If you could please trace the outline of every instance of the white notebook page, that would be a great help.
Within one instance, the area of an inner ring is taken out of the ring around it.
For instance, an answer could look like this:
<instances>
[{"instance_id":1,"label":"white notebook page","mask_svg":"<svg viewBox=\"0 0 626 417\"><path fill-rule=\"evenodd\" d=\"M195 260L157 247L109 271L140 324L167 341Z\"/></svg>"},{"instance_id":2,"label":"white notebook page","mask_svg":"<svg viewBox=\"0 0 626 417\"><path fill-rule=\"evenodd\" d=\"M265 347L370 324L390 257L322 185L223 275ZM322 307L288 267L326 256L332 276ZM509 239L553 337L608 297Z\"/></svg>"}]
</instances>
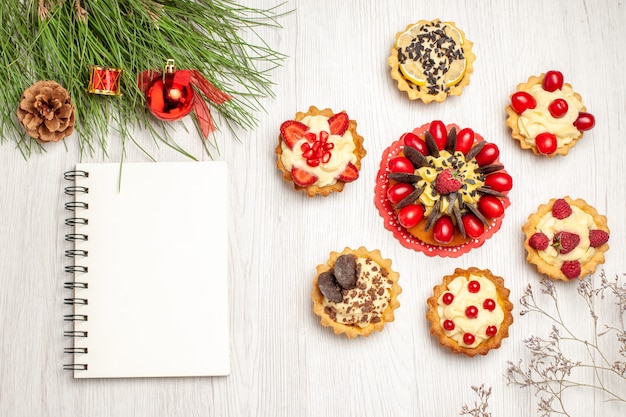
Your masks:
<instances>
[{"instance_id":1,"label":"white notebook page","mask_svg":"<svg viewBox=\"0 0 626 417\"><path fill-rule=\"evenodd\" d=\"M75 169L89 172L89 178L76 178L76 185L88 186L89 193L76 195L75 199L89 204L88 209L75 213L88 218L88 225L75 226L75 233L88 234L88 242L76 242L75 249L88 249L88 257L75 259L75 263L88 266L88 273L76 273L75 280L88 282L88 288L75 290L75 296L88 299L88 305L75 305L75 314L87 314L88 322L75 322L77 330L87 330L88 337L75 339L75 346L87 347L89 353L75 355L74 363L87 363L87 370L74 370L74 378L189 376L227 375L230 371L229 346L227 207L227 168L225 162L187 162L183 163L124 163L120 171L120 164L78 164Z\"/></svg>"}]
</instances>

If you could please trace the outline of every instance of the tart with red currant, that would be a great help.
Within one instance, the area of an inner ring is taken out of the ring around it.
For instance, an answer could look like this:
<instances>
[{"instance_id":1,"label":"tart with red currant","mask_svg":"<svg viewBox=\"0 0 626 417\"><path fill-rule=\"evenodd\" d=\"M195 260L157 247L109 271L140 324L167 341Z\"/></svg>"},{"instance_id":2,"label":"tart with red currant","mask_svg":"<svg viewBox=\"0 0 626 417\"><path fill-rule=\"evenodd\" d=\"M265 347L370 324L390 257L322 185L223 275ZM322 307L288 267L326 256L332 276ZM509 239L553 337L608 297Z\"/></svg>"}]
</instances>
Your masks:
<instances>
[{"instance_id":1,"label":"tart with red currant","mask_svg":"<svg viewBox=\"0 0 626 417\"><path fill-rule=\"evenodd\" d=\"M303 190L311 197L318 195L327 196L331 193L343 191L345 184L358 179L361 166L361 159L367 154L363 146L363 137L356 132L357 124L355 120L351 120L345 111L334 113L330 108L320 110L312 105L306 113L298 112L293 120L287 120L281 124L277 147L275 149L277 156L277 166L282 173L285 181L292 182L296 190Z\"/></svg>"},{"instance_id":2,"label":"tart with red currant","mask_svg":"<svg viewBox=\"0 0 626 417\"><path fill-rule=\"evenodd\" d=\"M472 357L478 354L484 355L493 349L499 348L503 339L508 337L508 330L513 321L512 313L513 305L509 300L510 291L504 287L504 280L500 277L493 275L490 270L472 267L468 269L457 268L452 275L444 276L441 284L433 287L433 294L427 301L428 307L427 318L430 323L430 333L438 339L440 344L450 349L453 353L462 354Z\"/></svg>"},{"instance_id":3,"label":"tart with red currant","mask_svg":"<svg viewBox=\"0 0 626 417\"><path fill-rule=\"evenodd\" d=\"M564 82L563 74L558 71L552 70L537 76L531 76L526 83L522 83L517 86L517 91L510 96L510 104L504 109L508 115L506 125L511 128L513 138L519 141L521 148L532 150L533 154L551 157L558 155L566 155L578 140L582 138L584 132L592 129L595 125L595 119L593 115L587 112L580 95L573 90L571 85Z\"/></svg>"},{"instance_id":4,"label":"tart with red currant","mask_svg":"<svg viewBox=\"0 0 626 417\"><path fill-rule=\"evenodd\" d=\"M546 204L540 205L537 211L529 216L527 222L522 228L525 235L524 246L527 252L527 261L536 266L538 271L553 279L568 281L594 273L598 265L605 262L604 254L609 248L608 242L610 235L606 217L598 213L595 208L586 203L583 199L574 199L566 196L562 198L553 198Z\"/></svg>"},{"instance_id":5,"label":"tart with red currant","mask_svg":"<svg viewBox=\"0 0 626 417\"><path fill-rule=\"evenodd\" d=\"M402 290L398 283L399 274L392 270L391 260L383 258L379 250L368 251L364 246L357 249L346 248L340 253L331 251L329 260L324 264L318 265L311 295L314 313L320 317L323 326L332 328L335 334L344 334L349 338L360 336L368 336L375 331L382 331L386 323L394 321L394 312L400 305L397 299Z\"/></svg>"},{"instance_id":6,"label":"tart with red currant","mask_svg":"<svg viewBox=\"0 0 626 417\"><path fill-rule=\"evenodd\" d=\"M436 120L401 136L384 154L378 175L376 191L376 204L385 221L385 227L392 231L402 244L430 255L457 256L479 246L499 229L505 210L510 204L507 195L514 182L499 160L499 149L497 145L486 141L470 128L461 129L454 124L446 125L441 121Z\"/></svg>"},{"instance_id":7,"label":"tart with red currant","mask_svg":"<svg viewBox=\"0 0 626 417\"><path fill-rule=\"evenodd\" d=\"M397 81L398 89L407 93L410 100L420 99L425 103L429 103L433 101L442 102L450 95L460 95L464 87L469 84L469 78L473 70L473 63L476 57L472 52L473 43L466 39L463 31L456 26L454 22L444 22L437 19L431 21L423 20L410 24L402 31L397 33L388 61L391 71L392 78Z\"/></svg>"}]
</instances>

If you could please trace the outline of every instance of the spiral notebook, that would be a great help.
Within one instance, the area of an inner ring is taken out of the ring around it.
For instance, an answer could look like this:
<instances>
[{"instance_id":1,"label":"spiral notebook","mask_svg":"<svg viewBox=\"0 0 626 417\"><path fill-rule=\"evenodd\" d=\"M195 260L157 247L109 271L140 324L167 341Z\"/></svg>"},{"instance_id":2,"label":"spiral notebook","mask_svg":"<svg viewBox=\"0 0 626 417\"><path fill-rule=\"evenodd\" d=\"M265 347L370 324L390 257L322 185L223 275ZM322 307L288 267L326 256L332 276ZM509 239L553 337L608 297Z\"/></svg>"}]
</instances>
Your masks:
<instances>
[{"instance_id":1,"label":"spiral notebook","mask_svg":"<svg viewBox=\"0 0 626 417\"><path fill-rule=\"evenodd\" d=\"M64 349L70 359L63 368L73 371L74 378L171 377L228 375L230 371L227 248L227 168L225 162L185 162L181 163L126 163L78 164L74 170L65 172L67 201L67 239L74 245L65 252L68 259L65 303L72 306L65 318L73 326L64 333L69 345Z\"/></svg>"}]
</instances>

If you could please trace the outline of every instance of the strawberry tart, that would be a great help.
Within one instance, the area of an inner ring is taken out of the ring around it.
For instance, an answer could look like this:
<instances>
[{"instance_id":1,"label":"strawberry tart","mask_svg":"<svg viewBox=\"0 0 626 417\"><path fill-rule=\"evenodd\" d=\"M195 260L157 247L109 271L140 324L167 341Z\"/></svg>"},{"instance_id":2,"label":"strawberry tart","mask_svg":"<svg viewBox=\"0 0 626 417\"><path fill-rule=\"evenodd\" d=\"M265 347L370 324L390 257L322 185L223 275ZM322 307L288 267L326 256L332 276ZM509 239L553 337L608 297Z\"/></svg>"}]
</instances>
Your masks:
<instances>
[{"instance_id":1,"label":"strawberry tart","mask_svg":"<svg viewBox=\"0 0 626 417\"><path fill-rule=\"evenodd\" d=\"M460 95L464 86L469 85L469 78L473 70L473 64L475 57L472 51L473 43L466 39L464 32L457 27L453 22L443 22L437 19L432 21L423 20L410 24L402 31L396 34L395 41L388 59L392 78L397 81L398 89L407 93L410 100L420 99L425 103L444 101L449 95Z\"/></svg>"},{"instance_id":2,"label":"strawberry tart","mask_svg":"<svg viewBox=\"0 0 626 417\"><path fill-rule=\"evenodd\" d=\"M489 269L482 270L473 267L466 270L457 268L452 275L444 276L442 284L433 287L433 294L427 301L428 307L427 318L430 323L430 333L438 339L440 344L448 348L454 353L460 353L472 357L478 354L485 355L492 349L500 347L502 340L508 336L508 330L513 321L512 313L513 305L509 300L510 291L504 287L504 280L500 277L493 275Z\"/></svg>"},{"instance_id":3,"label":"strawberry tart","mask_svg":"<svg viewBox=\"0 0 626 417\"><path fill-rule=\"evenodd\" d=\"M445 125L442 121L436 120L401 136L383 155L376 185L376 204L387 228L393 232L403 245L422 251L429 255L457 256L481 244L499 229L505 210L510 204L507 195L513 184L512 179L499 161L499 149L497 145L486 141L470 128L461 129L455 125Z\"/></svg>"},{"instance_id":4,"label":"strawberry tart","mask_svg":"<svg viewBox=\"0 0 626 417\"><path fill-rule=\"evenodd\" d=\"M314 313L320 317L322 325L333 329L335 334L344 334L349 338L360 336L368 336L375 331L382 331L386 323L394 321L394 311L400 305L397 299L402 290L398 284L399 274L391 269L391 260L383 258L378 250L369 251L364 246L354 250L346 247L341 253L331 251L329 260L324 264L317 266L317 273L313 281L313 290L311 294Z\"/></svg>"},{"instance_id":5,"label":"strawberry tart","mask_svg":"<svg viewBox=\"0 0 626 417\"><path fill-rule=\"evenodd\" d=\"M350 119L345 111L335 113L330 109L320 110L312 105L306 113L298 112L293 120L288 120L282 123L276 149L277 159L277 166L282 173L285 181L292 182L296 190L303 190L311 197L318 195L327 196L334 191L339 192L343 191L344 185L358 179L361 166L361 159L367 154L363 146L363 137L358 134L356 130L357 122Z\"/></svg>"},{"instance_id":6,"label":"strawberry tart","mask_svg":"<svg viewBox=\"0 0 626 417\"><path fill-rule=\"evenodd\" d=\"M567 281L594 273L598 265L604 263L604 255L609 247L608 242L610 233L605 216L598 214L595 208L591 206L581 199L574 200L567 196L563 198L553 198L546 204L542 204L535 213L531 214L522 229L525 235L524 246L527 252L527 259L529 263L534 264L539 272L546 275L550 278Z\"/></svg>"},{"instance_id":7,"label":"strawberry tart","mask_svg":"<svg viewBox=\"0 0 626 417\"><path fill-rule=\"evenodd\" d=\"M565 83L562 72L552 70L537 76L531 76L526 83L522 83L517 86L517 91L510 96L510 103L505 109L507 114L506 125L512 130L511 136L518 141L522 149L530 149L535 154L550 157L557 155L566 155L578 140L582 138L584 132L593 128L595 124L595 119L593 115L587 112L580 95L573 91L571 84Z\"/></svg>"}]
</instances>

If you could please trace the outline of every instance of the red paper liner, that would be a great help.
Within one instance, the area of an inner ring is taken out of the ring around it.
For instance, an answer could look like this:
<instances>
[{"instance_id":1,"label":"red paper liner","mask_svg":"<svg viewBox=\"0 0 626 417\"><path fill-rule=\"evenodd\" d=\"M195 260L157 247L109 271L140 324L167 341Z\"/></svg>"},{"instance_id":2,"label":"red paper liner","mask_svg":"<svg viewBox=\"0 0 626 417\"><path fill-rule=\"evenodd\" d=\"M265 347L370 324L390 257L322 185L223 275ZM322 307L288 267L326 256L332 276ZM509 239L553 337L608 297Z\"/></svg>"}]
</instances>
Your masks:
<instances>
[{"instance_id":1,"label":"red paper liner","mask_svg":"<svg viewBox=\"0 0 626 417\"><path fill-rule=\"evenodd\" d=\"M426 243L412 235L398 223L394 210L386 194L389 186L388 173L388 164L389 160L401 153L404 142L400 139L391 144L383 153L376 181L375 192L375 204L384 220L384 225L404 247L425 253L429 256L435 256L456 258L480 246L496 232L500 229L504 213L500 217L492 219L491 223L479 238L470 240L460 245L454 246L437 246ZM429 128L430 122L412 130L414 134L420 136ZM510 199L501 199L505 210L510 206ZM456 124L448 124L445 128L449 131L452 127L461 130ZM484 141L483 137L475 132L475 140ZM506 172L505 169L498 172ZM499 159L494 162L499 163Z\"/></svg>"}]
</instances>

